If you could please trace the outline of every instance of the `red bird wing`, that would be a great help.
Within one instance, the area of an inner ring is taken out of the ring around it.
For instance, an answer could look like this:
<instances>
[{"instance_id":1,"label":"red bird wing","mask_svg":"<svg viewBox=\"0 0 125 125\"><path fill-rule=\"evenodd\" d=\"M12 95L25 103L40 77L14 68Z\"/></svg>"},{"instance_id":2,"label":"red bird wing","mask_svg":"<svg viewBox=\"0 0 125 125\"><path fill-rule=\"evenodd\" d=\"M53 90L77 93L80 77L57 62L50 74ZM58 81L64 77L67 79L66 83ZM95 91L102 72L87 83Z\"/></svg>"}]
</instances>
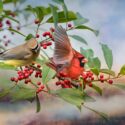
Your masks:
<instances>
[{"instance_id":1,"label":"red bird wing","mask_svg":"<svg viewBox=\"0 0 125 125\"><path fill-rule=\"evenodd\" d=\"M55 46L53 60L55 63L56 64L70 64L72 59L73 59L73 55L74 56L72 47L70 43L70 41L67 34L65 29L63 28L61 27L63 26L57 26L56 30L55 28L54 38L55 42Z\"/></svg>"}]
</instances>

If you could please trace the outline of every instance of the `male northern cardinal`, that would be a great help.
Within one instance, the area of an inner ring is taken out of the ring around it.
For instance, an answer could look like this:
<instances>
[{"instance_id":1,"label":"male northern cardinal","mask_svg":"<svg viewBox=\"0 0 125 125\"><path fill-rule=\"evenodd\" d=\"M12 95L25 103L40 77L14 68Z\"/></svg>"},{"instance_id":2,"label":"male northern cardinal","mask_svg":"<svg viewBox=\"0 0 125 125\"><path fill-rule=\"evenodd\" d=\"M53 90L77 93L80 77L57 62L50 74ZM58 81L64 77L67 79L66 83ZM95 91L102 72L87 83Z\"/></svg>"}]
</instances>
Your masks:
<instances>
[{"instance_id":1,"label":"male northern cardinal","mask_svg":"<svg viewBox=\"0 0 125 125\"><path fill-rule=\"evenodd\" d=\"M47 65L49 66L58 72L56 73L58 74L62 74L69 78L73 79L77 79L82 73L84 70L84 65L87 61L85 57L77 51L71 47L70 41L67 34L65 29L60 26L56 26L58 27L55 30L54 37L55 45L53 58L49 59L52 61Z\"/></svg>"}]
</instances>

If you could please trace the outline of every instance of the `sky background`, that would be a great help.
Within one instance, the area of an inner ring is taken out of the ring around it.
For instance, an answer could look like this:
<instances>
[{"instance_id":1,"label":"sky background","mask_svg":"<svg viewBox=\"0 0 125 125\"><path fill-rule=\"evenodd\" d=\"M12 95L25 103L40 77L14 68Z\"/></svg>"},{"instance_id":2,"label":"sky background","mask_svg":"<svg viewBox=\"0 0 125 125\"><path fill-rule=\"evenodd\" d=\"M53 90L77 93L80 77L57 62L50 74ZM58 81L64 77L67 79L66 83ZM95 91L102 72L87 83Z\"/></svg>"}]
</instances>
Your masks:
<instances>
[{"instance_id":1,"label":"sky background","mask_svg":"<svg viewBox=\"0 0 125 125\"><path fill-rule=\"evenodd\" d=\"M75 49L79 50L81 46L85 48L92 48L94 51L96 56L100 56L99 57L102 61L102 65L103 69L106 66L105 63L99 42L101 42L107 44L112 49L114 58L114 63L113 67L117 72L124 63L125 65L125 59L124 55L125 51L125 0L65 0L65 2L69 10L74 10L72 11L78 12L84 17L90 20L86 25L90 26L95 29L98 29L100 32L99 36L97 37L92 33L89 31L78 30L70 32L68 33L71 34L77 34L81 36L87 41L89 45L87 46L84 45L72 39L71 40L72 45ZM46 119L46 116L49 120L56 119L67 119L82 118L86 116L95 116L94 114L85 109L83 109L81 113L74 107L60 100L56 99L48 99L48 98L42 101L42 110L39 115L35 113L35 108L34 104L17 104L5 105L4 103L0 104L0 119L1 125L29 125L27 119L31 119L32 122L34 119L41 118ZM125 94L123 91L122 93L118 93L110 98L104 99L106 98L101 98L97 97L97 102L93 103L89 103L88 105L103 112L107 113L110 115L123 115L125 114L125 110L124 108L125 102L124 98ZM50 0L28 0L19 8L21 8L29 4L32 6L36 6L39 5L44 6L44 5L48 6L48 3L52 3L52 1ZM22 36L16 35L11 38L15 44L21 44L21 43L24 39ZM32 30L26 30L26 28L22 28L22 33L26 34L31 33L34 31ZM51 26L44 25L41 27L45 30L49 30L47 29ZM30 18L29 22L34 20L34 18ZM8 8L12 8L12 6L8 6ZM52 102L48 104L48 100ZM23 22L23 18L21 18L22 23ZM41 31L41 35L42 33L44 31ZM6 77L9 79L9 76ZM3 76L1 77L4 77L4 73ZM7 31L6 34L8 33Z\"/></svg>"}]
</instances>

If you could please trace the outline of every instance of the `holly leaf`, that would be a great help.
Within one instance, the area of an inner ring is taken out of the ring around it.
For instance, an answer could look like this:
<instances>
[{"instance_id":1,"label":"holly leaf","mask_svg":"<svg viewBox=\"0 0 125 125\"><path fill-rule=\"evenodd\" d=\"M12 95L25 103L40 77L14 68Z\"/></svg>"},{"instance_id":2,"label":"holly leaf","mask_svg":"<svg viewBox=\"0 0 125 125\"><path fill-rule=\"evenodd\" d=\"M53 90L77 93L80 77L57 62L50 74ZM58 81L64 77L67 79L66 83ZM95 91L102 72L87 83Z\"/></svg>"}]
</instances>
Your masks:
<instances>
[{"instance_id":1,"label":"holly leaf","mask_svg":"<svg viewBox=\"0 0 125 125\"><path fill-rule=\"evenodd\" d=\"M60 89L55 91L51 91L51 93L56 95L61 98L67 102L76 106L79 107L83 104L84 100L84 94L82 93L83 92L78 89L72 88L67 88L65 89Z\"/></svg>"},{"instance_id":2,"label":"holly leaf","mask_svg":"<svg viewBox=\"0 0 125 125\"><path fill-rule=\"evenodd\" d=\"M84 55L87 59L92 58L94 55L94 51L91 49L83 49L81 46L80 48L80 53Z\"/></svg>"},{"instance_id":3,"label":"holly leaf","mask_svg":"<svg viewBox=\"0 0 125 125\"><path fill-rule=\"evenodd\" d=\"M53 19L55 27L57 26L58 20L58 14L56 9L54 5L50 4L49 3L53 17Z\"/></svg>"},{"instance_id":4,"label":"holly leaf","mask_svg":"<svg viewBox=\"0 0 125 125\"><path fill-rule=\"evenodd\" d=\"M102 95L102 89L96 85L94 84L92 84L92 88L96 91L101 95Z\"/></svg>"},{"instance_id":5,"label":"holly leaf","mask_svg":"<svg viewBox=\"0 0 125 125\"><path fill-rule=\"evenodd\" d=\"M91 68L91 70L95 75L99 75L99 69L95 68Z\"/></svg>"},{"instance_id":6,"label":"holly leaf","mask_svg":"<svg viewBox=\"0 0 125 125\"><path fill-rule=\"evenodd\" d=\"M119 75L125 75L125 65L123 65L120 70Z\"/></svg>"},{"instance_id":7,"label":"holly leaf","mask_svg":"<svg viewBox=\"0 0 125 125\"><path fill-rule=\"evenodd\" d=\"M0 13L2 13L3 9L3 3L4 2L0 1Z\"/></svg>"},{"instance_id":8,"label":"holly leaf","mask_svg":"<svg viewBox=\"0 0 125 125\"><path fill-rule=\"evenodd\" d=\"M34 37L32 34L28 34L25 39L25 40L29 40Z\"/></svg>"},{"instance_id":9,"label":"holly leaf","mask_svg":"<svg viewBox=\"0 0 125 125\"><path fill-rule=\"evenodd\" d=\"M64 23L68 21L70 21L77 19L76 14L74 12L70 11L68 11L68 20L65 18L65 16L64 11L57 12L58 14L58 23ZM47 23L53 23L54 22L53 17L52 15L47 21Z\"/></svg>"},{"instance_id":10,"label":"holly leaf","mask_svg":"<svg viewBox=\"0 0 125 125\"><path fill-rule=\"evenodd\" d=\"M118 82L117 84L113 84L114 86L120 89L121 89L125 90L125 84L124 83L120 83L120 85Z\"/></svg>"},{"instance_id":11,"label":"holly leaf","mask_svg":"<svg viewBox=\"0 0 125 125\"><path fill-rule=\"evenodd\" d=\"M36 93L36 112L39 112L41 108L40 101L38 95Z\"/></svg>"},{"instance_id":12,"label":"holly leaf","mask_svg":"<svg viewBox=\"0 0 125 125\"><path fill-rule=\"evenodd\" d=\"M8 30L19 34L25 37L26 37L24 34L14 29L10 28Z\"/></svg>"},{"instance_id":13,"label":"holly leaf","mask_svg":"<svg viewBox=\"0 0 125 125\"><path fill-rule=\"evenodd\" d=\"M34 98L36 94L36 90L34 89L28 88L20 87L19 87L17 92L17 90L13 91L11 91L10 95L12 99L12 101L16 101L25 100L33 99Z\"/></svg>"},{"instance_id":14,"label":"holly leaf","mask_svg":"<svg viewBox=\"0 0 125 125\"><path fill-rule=\"evenodd\" d=\"M17 20L7 15L2 16L5 18L7 18L19 24L20 22Z\"/></svg>"},{"instance_id":15,"label":"holly leaf","mask_svg":"<svg viewBox=\"0 0 125 125\"><path fill-rule=\"evenodd\" d=\"M42 80L43 84L46 84L55 76L56 72L52 69L49 67L45 65L44 64L42 71L43 76L42 74Z\"/></svg>"},{"instance_id":16,"label":"holly leaf","mask_svg":"<svg viewBox=\"0 0 125 125\"><path fill-rule=\"evenodd\" d=\"M108 115L102 112L100 112L91 108L87 106L83 106L86 108L94 112L104 119L104 120L108 121L106 120L110 120L109 119Z\"/></svg>"},{"instance_id":17,"label":"holly leaf","mask_svg":"<svg viewBox=\"0 0 125 125\"><path fill-rule=\"evenodd\" d=\"M85 44L88 45L85 39L80 36L76 35L70 35L70 37L74 38L76 40L80 41L80 42Z\"/></svg>"},{"instance_id":18,"label":"holly leaf","mask_svg":"<svg viewBox=\"0 0 125 125\"><path fill-rule=\"evenodd\" d=\"M99 44L101 45L104 57L107 65L110 70L112 68L113 60L112 50L105 44L101 44L103 43Z\"/></svg>"},{"instance_id":19,"label":"holly leaf","mask_svg":"<svg viewBox=\"0 0 125 125\"><path fill-rule=\"evenodd\" d=\"M84 25L79 25L81 26L76 26L75 29L80 29L92 31L97 37L99 33L99 31L97 30L95 30L89 27Z\"/></svg>"},{"instance_id":20,"label":"holly leaf","mask_svg":"<svg viewBox=\"0 0 125 125\"><path fill-rule=\"evenodd\" d=\"M65 0L52 0L55 2L61 5L62 5L62 6L64 13L66 19L68 19L68 10L66 5L64 1Z\"/></svg>"},{"instance_id":21,"label":"holly leaf","mask_svg":"<svg viewBox=\"0 0 125 125\"><path fill-rule=\"evenodd\" d=\"M75 14L77 15L77 19L73 21L74 25L74 26L78 26L88 22L89 20L81 16L82 15L78 12Z\"/></svg>"},{"instance_id":22,"label":"holly leaf","mask_svg":"<svg viewBox=\"0 0 125 125\"><path fill-rule=\"evenodd\" d=\"M115 76L115 72L109 69L100 69L100 72L103 73L110 75Z\"/></svg>"}]
</instances>

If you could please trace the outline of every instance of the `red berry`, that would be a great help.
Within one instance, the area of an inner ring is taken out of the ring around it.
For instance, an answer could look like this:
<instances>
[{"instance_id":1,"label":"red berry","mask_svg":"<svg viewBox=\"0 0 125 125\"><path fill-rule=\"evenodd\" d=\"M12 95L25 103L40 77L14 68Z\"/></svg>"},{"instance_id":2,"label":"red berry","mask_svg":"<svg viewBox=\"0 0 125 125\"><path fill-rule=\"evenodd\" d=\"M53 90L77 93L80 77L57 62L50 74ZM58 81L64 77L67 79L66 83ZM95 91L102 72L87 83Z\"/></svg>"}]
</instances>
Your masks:
<instances>
[{"instance_id":1,"label":"red berry","mask_svg":"<svg viewBox=\"0 0 125 125\"><path fill-rule=\"evenodd\" d=\"M50 29L51 32L54 32L55 30L52 26Z\"/></svg>"},{"instance_id":2,"label":"red berry","mask_svg":"<svg viewBox=\"0 0 125 125\"><path fill-rule=\"evenodd\" d=\"M23 82L26 84L28 84L28 80L27 79Z\"/></svg>"},{"instance_id":3,"label":"red berry","mask_svg":"<svg viewBox=\"0 0 125 125\"><path fill-rule=\"evenodd\" d=\"M36 38L39 38L39 34L36 34Z\"/></svg>"},{"instance_id":4,"label":"red berry","mask_svg":"<svg viewBox=\"0 0 125 125\"><path fill-rule=\"evenodd\" d=\"M44 89L44 85L41 85L40 88L43 89Z\"/></svg>"},{"instance_id":5,"label":"red berry","mask_svg":"<svg viewBox=\"0 0 125 125\"><path fill-rule=\"evenodd\" d=\"M43 49L47 49L47 45L43 45Z\"/></svg>"},{"instance_id":6,"label":"red berry","mask_svg":"<svg viewBox=\"0 0 125 125\"><path fill-rule=\"evenodd\" d=\"M109 79L111 80L108 80L108 83L111 84L113 83L113 80Z\"/></svg>"},{"instance_id":7,"label":"red berry","mask_svg":"<svg viewBox=\"0 0 125 125\"><path fill-rule=\"evenodd\" d=\"M100 79L103 79L104 77L104 75L102 73L100 76Z\"/></svg>"},{"instance_id":8,"label":"red berry","mask_svg":"<svg viewBox=\"0 0 125 125\"><path fill-rule=\"evenodd\" d=\"M2 22L0 22L0 28L4 27L3 26Z\"/></svg>"},{"instance_id":9,"label":"red berry","mask_svg":"<svg viewBox=\"0 0 125 125\"><path fill-rule=\"evenodd\" d=\"M43 37L47 37L45 36L47 35L45 31L42 35Z\"/></svg>"},{"instance_id":10,"label":"red berry","mask_svg":"<svg viewBox=\"0 0 125 125\"><path fill-rule=\"evenodd\" d=\"M18 82L18 79L16 78L13 80L16 82Z\"/></svg>"},{"instance_id":11,"label":"red berry","mask_svg":"<svg viewBox=\"0 0 125 125\"><path fill-rule=\"evenodd\" d=\"M57 86L61 84L60 80L59 82L58 80L56 83Z\"/></svg>"},{"instance_id":12,"label":"red berry","mask_svg":"<svg viewBox=\"0 0 125 125\"><path fill-rule=\"evenodd\" d=\"M72 27L72 24L68 24L68 27Z\"/></svg>"},{"instance_id":13,"label":"red berry","mask_svg":"<svg viewBox=\"0 0 125 125\"><path fill-rule=\"evenodd\" d=\"M37 85L41 85L41 82L37 82Z\"/></svg>"},{"instance_id":14,"label":"red berry","mask_svg":"<svg viewBox=\"0 0 125 125\"><path fill-rule=\"evenodd\" d=\"M91 83L89 83L89 87L92 87L94 85Z\"/></svg>"},{"instance_id":15,"label":"red berry","mask_svg":"<svg viewBox=\"0 0 125 125\"><path fill-rule=\"evenodd\" d=\"M11 77L11 81L15 81L15 78L13 77Z\"/></svg>"},{"instance_id":16,"label":"red berry","mask_svg":"<svg viewBox=\"0 0 125 125\"><path fill-rule=\"evenodd\" d=\"M51 46L52 44L52 42L47 42L46 44L47 46Z\"/></svg>"},{"instance_id":17,"label":"red berry","mask_svg":"<svg viewBox=\"0 0 125 125\"><path fill-rule=\"evenodd\" d=\"M50 32L46 32L46 35L50 36L52 34Z\"/></svg>"},{"instance_id":18,"label":"red berry","mask_svg":"<svg viewBox=\"0 0 125 125\"><path fill-rule=\"evenodd\" d=\"M41 23L40 22L39 19L35 19L34 23L37 24Z\"/></svg>"},{"instance_id":19,"label":"red berry","mask_svg":"<svg viewBox=\"0 0 125 125\"><path fill-rule=\"evenodd\" d=\"M59 75L63 77L66 77L67 75L67 74L63 72L59 72Z\"/></svg>"},{"instance_id":20,"label":"red berry","mask_svg":"<svg viewBox=\"0 0 125 125\"><path fill-rule=\"evenodd\" d=\"M6 24L8 25L12 25L11 24L10 20L6 20Z\"/></svg>"},{"instance_id":21,"label":"red berry","mask_svg":"<svg viewBox=\"0 0 125 125\"><path fill-rule=\"evenodd\" d=\"M40 68L42 66L39 64L37 64L37 68Z\"/></svg>"}]
</instances>

